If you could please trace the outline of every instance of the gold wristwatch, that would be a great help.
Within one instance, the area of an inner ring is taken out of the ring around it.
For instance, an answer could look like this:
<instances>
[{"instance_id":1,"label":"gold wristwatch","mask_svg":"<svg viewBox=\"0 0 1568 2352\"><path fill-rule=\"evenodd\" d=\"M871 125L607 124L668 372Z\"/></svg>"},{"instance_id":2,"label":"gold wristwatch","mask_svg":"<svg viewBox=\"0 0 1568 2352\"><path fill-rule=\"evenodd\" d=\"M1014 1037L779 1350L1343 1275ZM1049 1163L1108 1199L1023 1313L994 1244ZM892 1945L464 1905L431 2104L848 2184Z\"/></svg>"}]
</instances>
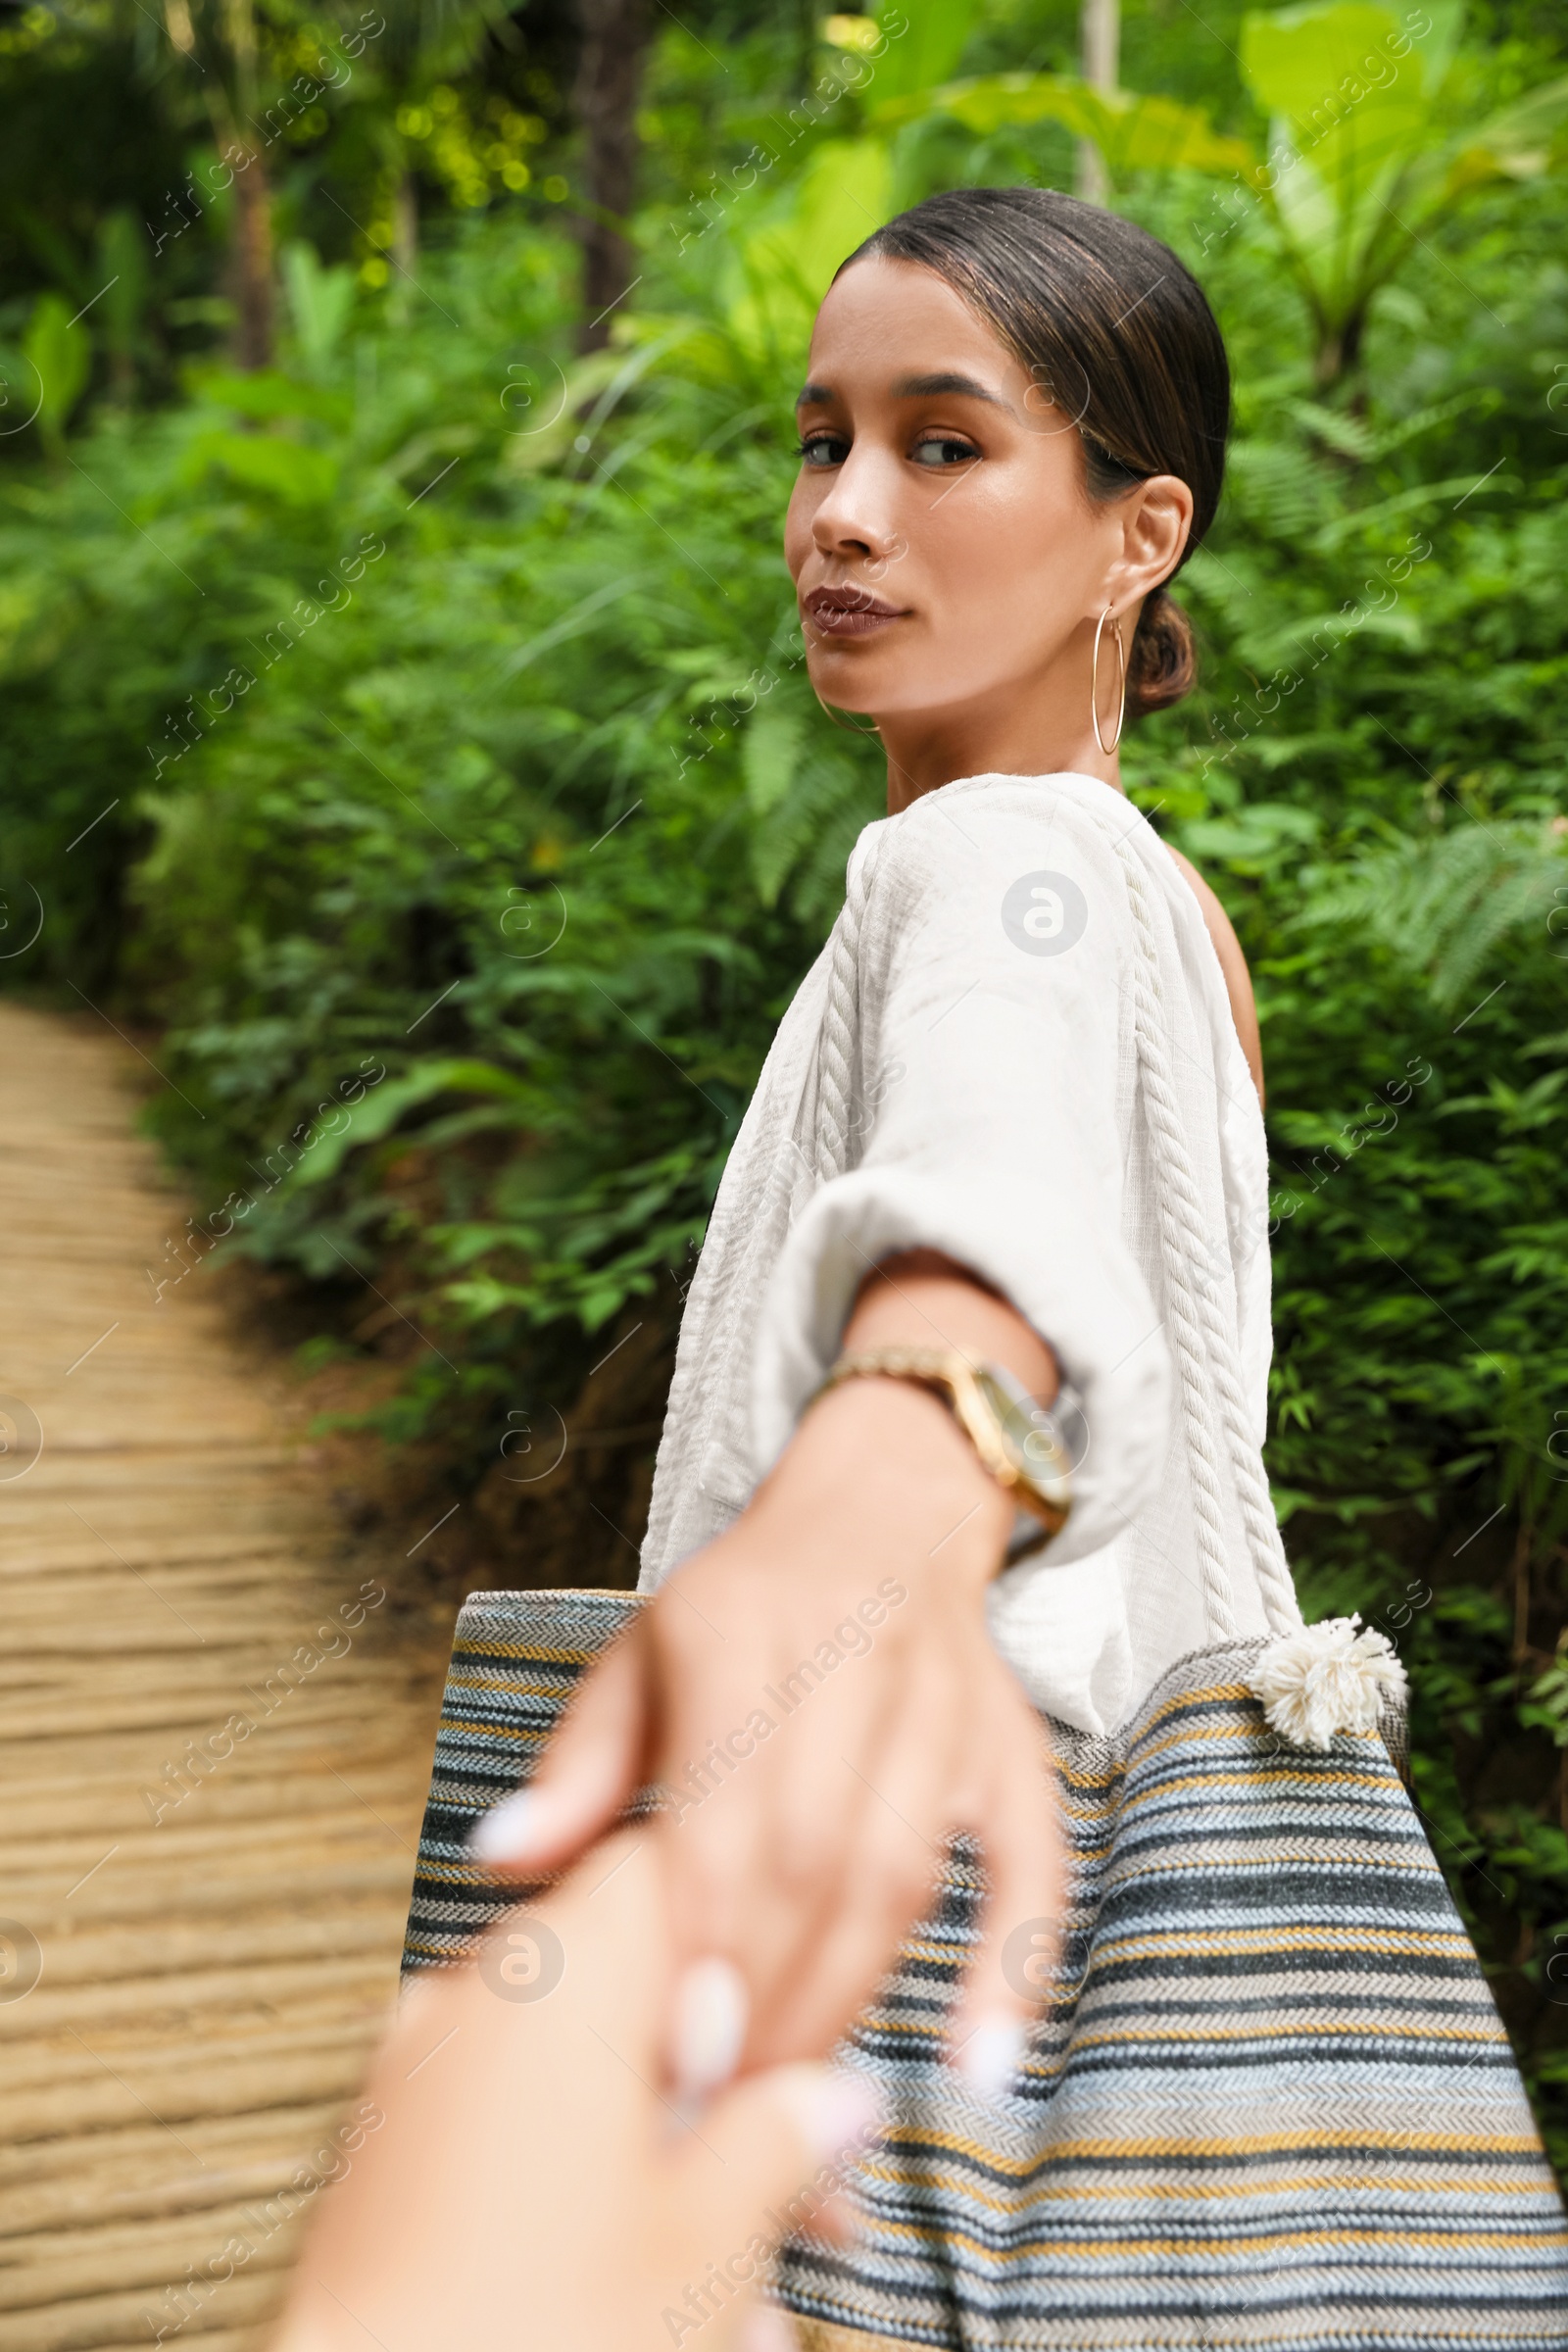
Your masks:
<instances>
[{"instance_id":1,"label":"gold wristwatch","mask_svg":"<svg viewBox=\"0 0 1568 2352\"><path fill-rule=\"evenodd\" d=\"M832 1367L811 1399L849 1380L867 1377L889 1377L910 1381L932 1390L944 1399L990 1474L1046 1531L1029 1544L1008 1546L1008 1563L1062 1530L1071 1509L1073 1461L1064 1433L1049 1409L1039 1403L1005 1368L956 1348L887 1347L845 1353Z\"/></svg>"}]
</instances>

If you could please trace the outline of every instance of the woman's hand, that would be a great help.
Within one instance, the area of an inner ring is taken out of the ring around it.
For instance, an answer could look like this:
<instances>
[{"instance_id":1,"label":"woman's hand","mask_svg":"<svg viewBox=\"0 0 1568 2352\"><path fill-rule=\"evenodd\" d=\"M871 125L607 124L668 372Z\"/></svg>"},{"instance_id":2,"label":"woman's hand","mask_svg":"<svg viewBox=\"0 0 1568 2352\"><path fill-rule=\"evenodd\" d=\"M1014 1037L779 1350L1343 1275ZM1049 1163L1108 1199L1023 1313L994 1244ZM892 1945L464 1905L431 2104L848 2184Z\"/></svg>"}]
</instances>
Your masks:
<instances>
[{"instance_id":1,"label":"woman's hand","mask_svg":"<svg viewBox=\"0 0 1568 2352\"><path fill-rule=\"evenodd\" d=\"M984 1945L971 1972L956 2043L976 2086L997 2088L1015 2063L1033 2004L1027 1984L1004 1975L1003 1948L1009 1931L1058 1912L1058 1844L1041 1725L988 1639L983 1602L1011 1527L1012 1509L938 1398L903 1381L847 1383L811 1407L786 1453L730 1531L686 1563L587 1680L532 1785L490 1817L475 1847L487 1861L533 1875L561 1866L605 1830L643 1779L664 1784L674 1806L654 1828L669 1883L678 1978L668 2045L671 2080L695 2097L735 2070L822 2054L861 2007L928 1902L948 1833L966 1829L983 1840L991 1886ZM1050 1352L1003 1300L922 1252L867 1286L845 1333L846 1348L904 1343L962 1345L1004 1361L1041 1396L1057 1385Z\"/></svg>"},{"instance_id":2,"label":"woman's hand","mask_svg":"<svg viewBox=\"0 0 1568 2352\"><path fill-rule=\"evenodd\" d=\"M842 2239L849 2218L834 2193L845 2154L875 2120L875 2100L864 2082L800 2066L752 2082L707 2108L697 2129L678 2123L653 2088L670 1967L667 1902L653 1837L637 1832L612 1841L534 1912L513 1912L496 1926L476 1965L440 1973L412 1986L368 2078L359 2145L321 2200L273 2352L661 2352L689 2335L719 2352L775 2352L797 2340L781 2314L756 2302L756 2286L783 2222Z\"/></svg>"}]
</instances>

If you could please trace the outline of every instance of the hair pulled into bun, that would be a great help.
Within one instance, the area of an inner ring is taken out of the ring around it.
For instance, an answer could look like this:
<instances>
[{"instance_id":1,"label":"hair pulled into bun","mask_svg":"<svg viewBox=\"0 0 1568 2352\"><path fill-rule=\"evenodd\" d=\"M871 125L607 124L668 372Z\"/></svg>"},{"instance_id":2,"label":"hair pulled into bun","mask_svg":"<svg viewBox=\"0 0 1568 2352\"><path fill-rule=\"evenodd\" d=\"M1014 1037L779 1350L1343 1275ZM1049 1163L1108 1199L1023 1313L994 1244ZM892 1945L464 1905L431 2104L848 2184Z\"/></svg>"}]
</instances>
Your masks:
<instances>
[{"instance_id":1,"label":"hair pulled into bun","mask_svg":"<svg viewBox=\"0 0 1568 2352\"><path fill-rule=\"evenodd\" d=\"M1197 682L1199 658L1190 616L1161 585L1147 597L1127 658L1127 716L1134 719L1173 706L1187 695Z\"/></svg>"},{"instance_id":2,"label":"hair pulled into bun","mask_svg":"<svg viewBox=\"0 0 1568 2352\"><path fill-rule=\"evenodd\" d=\"M1220 501L1230 417L1230 377L1222 334L1200 285L1165 244L1114 213L1045 188L977 188L952 190L926 199L877 230L841 268L870 254L921 264L946 280L1013 353L1083 444L1089 499L1106 501L1157 473L1185 481L1195 501L1191 530L1176 573L1203 540ZM1127 715L1134 718L1169 707L1191 690L1198 672L1191 621L1162 585L1149 595L1127 656Z\"/></svg>"}]
</instances>

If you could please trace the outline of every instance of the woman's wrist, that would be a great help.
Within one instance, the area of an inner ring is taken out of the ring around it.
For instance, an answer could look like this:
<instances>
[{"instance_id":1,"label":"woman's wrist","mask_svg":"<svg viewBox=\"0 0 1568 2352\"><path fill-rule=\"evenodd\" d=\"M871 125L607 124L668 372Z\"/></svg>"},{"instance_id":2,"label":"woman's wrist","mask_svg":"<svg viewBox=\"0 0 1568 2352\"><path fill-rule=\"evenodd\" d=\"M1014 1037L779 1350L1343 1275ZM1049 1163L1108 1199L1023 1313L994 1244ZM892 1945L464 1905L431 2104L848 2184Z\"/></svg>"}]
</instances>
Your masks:
<instances>
[{"instance_id":1,"label":"woman's wrist","mask_svg":"<svg viewBox=\"0 0 1568 2352\"><path fill-rule=\"evenodd\" d=\"M1001 1364L1042 1404L1052 1404L1059 1386L1059 1370L1051 1348L1006 1299L940 1252L920 1248L882 1260L862 1285L844 1329L841 1348L844 1352L893 1346L957 1348Z\"/></svg>"},{"instance_id":2,"label":"woman's wrist","mask_svg":"<svg viewBox=\"0 0 1568 2352\"><path fill-rule=\"evenodd\" d=\"M934 1575L982 1588L999 1568L1013 1523L1014 1503L982 1465L970 1442L937 1395L904 1379L870 1377L850 1382L818 1397L808 1410L788 1449L755 1497L751 1512L763 1523L780 1513L796 1542L820 1527L836 1560L856 1556L865 1543L897 1543L915 1571L928 1561Z\"/></svg>"},{"instance_id":3,"label":"woman's wrist","mask_svg":"<svg viewBox=\"0 0 1568 2352\"><path fill-rule=\"evenodd\" d=\"M905 1378L869 1376L848 1381L812 1400L784 1455L755 1494L747 1516L756 1527L777 1524L806 1576L818 1572L831 1581L871 1548L882 1554L891 1544L916 1574L926 1561L943 1580L983 1590L1001 1565L1015 1518L1015 1501L988 1471L954 1415L934 1392ZM1044 1403L1053 1401L1060 1382L1054 1352L1007 1301L938 1251L923 1249L899 1253L877 1266L862 1286L842 1335L846 1353L894 1347L956 1348L999 1362Z\"/></svg>"}]
</instances>

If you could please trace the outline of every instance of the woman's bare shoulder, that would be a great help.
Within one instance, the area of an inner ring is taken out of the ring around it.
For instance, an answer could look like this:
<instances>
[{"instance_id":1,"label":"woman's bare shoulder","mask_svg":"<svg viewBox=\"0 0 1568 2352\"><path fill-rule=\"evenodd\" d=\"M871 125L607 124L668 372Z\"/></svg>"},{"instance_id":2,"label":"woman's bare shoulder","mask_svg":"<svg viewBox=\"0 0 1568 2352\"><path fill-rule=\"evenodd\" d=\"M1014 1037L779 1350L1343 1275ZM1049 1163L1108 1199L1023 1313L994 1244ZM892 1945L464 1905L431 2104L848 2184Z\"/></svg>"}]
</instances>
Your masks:
<instances>
[{"instance_id":1,"label":"woman's bare shoulder","mask_svg":"<svg viewBox=\"0 0 1568 2352\"><path fill-rule=\"evenodd\" d=\"M1259 1026L1250 977L1243 951L1220 900L1189 858L1167 844L1168 852L1195 892L1224 976L1236 1029L1261 1103L1265 1097Z\"/></svg>"}]
</instances>

